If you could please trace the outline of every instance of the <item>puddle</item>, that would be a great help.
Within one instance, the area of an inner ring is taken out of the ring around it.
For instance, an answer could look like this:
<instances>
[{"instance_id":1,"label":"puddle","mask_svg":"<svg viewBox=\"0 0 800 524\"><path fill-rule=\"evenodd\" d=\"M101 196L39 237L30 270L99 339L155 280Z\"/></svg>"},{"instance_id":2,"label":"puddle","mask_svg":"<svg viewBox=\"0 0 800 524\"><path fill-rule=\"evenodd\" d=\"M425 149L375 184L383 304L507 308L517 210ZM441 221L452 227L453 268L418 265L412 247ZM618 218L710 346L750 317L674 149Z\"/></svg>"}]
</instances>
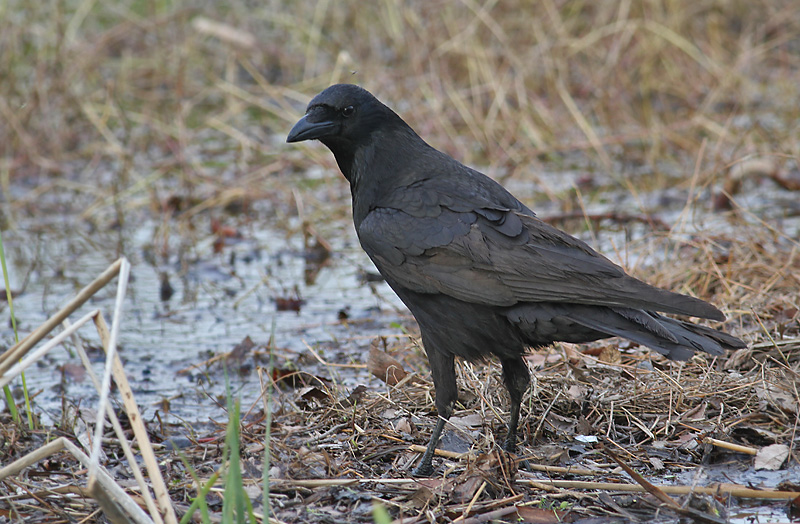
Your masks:
<instances>
[{"instance_id":1,"label":"puddle","mask_svg":"<svg viewBox=\"0 0 800 524\"><path fill-rule=\"evenodd\" d=\"M800 477L800 467L796 463L777 471L757 471L752 468L752 457L743 457L740 461L705 466L694 469L686 470L675 475L674 482L679 485L708 485L712 483L728 483L737 484L753 488L774 489L782 482L789 481L796 482ZM800 522L800 514L791 514L786 503L777 501L771 504L765 501L742 499L732 499L729 503L729 523L734 524L755 524Z\"/></svg>"},{"instance_id":2,"label":"puddle","mask_svg":"<svg viewBox=\"0 0 800 524\"><path fill-rule=\"evenodd\" d=\"M342 202L336 220L309 219L332 246L332 256L320 267L307 254L298 217L283 218L277 228L275 204L267 200L254 202L242 215L214 215L238 235L227 238L224 249L215 249L210 216L201 215L188 224L172 219L163 220L142 207L125 213L121 226L108 218L105 228L79 217L85 206L79 195L61 191L46 192L34 211L18 211L3 237L13 290L24 290L14 301L19 329L23 335L33 330L122 254L130 260L132 269L120 334L120 352L144 418L201 425L210 419L224 421L225 380L220 367L196 366L216 355L227 353L249 336L261 351L273 339L277 364L291 365L303 357L302 370L328 378L332 370L308 358L310 345L321 359L342 364L364 364L372 337L402 332L397 325L409 321L405 309L385 283L365 280L364 274L375 270L359 246L347 214L341 211L349 202L345 181L337 181L334 196ZM60 421L63 399L92 410L96 402L96 393L88 379L70 375L71 365L79 365L79 358L58 347L25 374L45 424ZM613 259L633 257L622 262L634 268L657 263L669 256L665 250L648 248L653 232L645 223L575 233ZM756 216L773 221L786 237L800 237L796 195L763 187L741 198L754 212L744 223L758 223ZM775 475L753 471L748 463L739 468L703 468L700 480L690 471L675 480L681 484L727 482L774 487L788 474L800 478L798 468ZM668 225L680 221L688 195L686 191L670 190L639 196ZM732 511L732 523L788 522L784 503L747 508L746 502ZM251 371L231 374L231 388L242 400L243 413L258 402L258 377ZM695 231L694 220L722 235L741 231L742 226L710 213L688 218L680 233L689 239ZM507 185L543 217L559 215L558 204L547 202L535 204L536 184L513 180ZM333 379L346 386L385 387L364 369L343 367ZM635 214L637 207L626 203L627 194L608 194L590 202L591 212L602 213L621 208ZM71 318L98 307L110 320L116 287L110 284ZM102 371L102 356L92 329L83 329L80 336L91 349L96 373ZM7 347L13 343L13 332L5 321L0 329L0 342ZM26 195L32 188L21 185L12 187L11 198Z\"/></svg>"},{"instance_id":3,"label":"puddle","mask_svg":"<svg viewBox=\"0 0 800 524\"><path fill-rule=\"evenodd\" d=\"M332 256L320 267L307 257L299 218L289 216L294 204L274 202L291 199L290 195L275 195L255 202L237 215L214 214L215 220L234 231L221 249L215 249L212 219L206 214L187 221L161 219L143 207L124 212L121 226L105 216L106 228L79 217L91 200L84 194L58 189L45 192L35 201L35 210L16 212L13 226L3 233L12 289L25 291L14 299L18 325L22 335L35 328L122 254L133 264L120 335L121 354L145 418L150 418L166 398L170 400L170 416L192 423L221 416L214 399L224 394L224 382L216 367L205 377L207 367L191 368L215 355L229 352L248 335L262 349L273 336L277 359L292 360L313 345L324 360L363 364L371 336L401 332L391 325L408 317L403 306L384 282L365 282L364 274L375 270L359 246L345 207L350 205L345 181L339 179L318 190L318 201L337 211L337 219L308 218L332 246ZM96 396L88 381L62 376L61 366L80 363L78 358L58 348L25 375L29 389L37 394L37 405L57 420L62 404L62 393L87 407ZM654 264L670 256L666 249L647 247L652 240L650 225L634 223L588 231L579 223L573 232L610 257L634 268ZM670 189L638 196L639 201L653 210L653 215L672 225L686 218L678 236L691 237L698 225L722 234L742 231L742 222L735 224L716 213L686 216L687 190ZM800 237L800 219L795 212L796 196L762 184L741 198L755 213L744 218L754 224L759 214L777 223L787 237ZM541 200L539 182L514 179L506 184L543 218L560 214L556 203ZM606 192L590 200L590 212L601 214L621 208L635 215L637 208L627 193ZM232 385L247 407L259 392L254 372L234 377ZM99 307L110 319L115 286L107 286L72 318ZM364 369L350 369L335 378L348 387L373 380ZM561 192L581 176L577 173L539 175ZM10 198L23 198L34 188L21 182L11 187ZM14 334L6 323L0 332L3 345L11 346ZM90 328L79 332L91 347L99 343ZM299 311L279 311L275 300L298 306ZM305 181L318 182L319 173L310 173ZM171 292L166 299L162 287L167 281ZM101 369L101 356L96 350L97 372Z\"/></svg>"},{"instance_id":4,"label":"puddle","mask_svg":"<svg viewBox=\"0 0 800 524\"><path fill-rule=\"evenodd\" d=\"M214 252L212 235L205 235L181 257L172 254L164 263L153 263L154 241L162 224L146 216L131 219L120 230L93 231L76 211L21 219L16 228L3 233L12 290L20 289L27 278L24 291L13 300L21 335L34 329L123 253L131 261L132 269L120 333L120 353L145 419L150 419L163 400L170 399L169 416L191 423L224 417L213 399L224 396L224 378L218 365L206 376L206 366L191 367L212 357L230 351L247 336L264 348L273 337L278 362L295 357L313 345L322 359L360 363L373 335L401 332L389 325L402 319L401 303L383 282L365 282L363 276L371 264L358 246L352 227L344 227L332 241L335 252L327 264L317 269L307 261L302 236L264 227L266 211L256 204L251 211L250 226L240 230L243 238L230 240L220 254ZM83 382L73 376L62 377L61 366L80 363L78 358L59 347L25 373L29 390L36 394L36 405L58 421L63 390L69 399L86 407L93 406L96 394L87 377ZM231 386L246 406L255 401L259 390L255 372L232 376ZM71 317L76 318L98 307L110 323L116 285L114 281ZM102 361L93 327L79 332L89 347L98 373L102 371ZM366 370L355 370L337 377L345 386L371 381ZM275 300L285 297L302 299L299 311L279 311ZM2 340L7 347L14 341L10 325L3 323ZM165 277L173 291L169 299L162 300L162 281ZM319 270L313 282L307 282L307 270ZM345 313L350 320L347 324L339 319Z\"/></svg>"}]
</instances>

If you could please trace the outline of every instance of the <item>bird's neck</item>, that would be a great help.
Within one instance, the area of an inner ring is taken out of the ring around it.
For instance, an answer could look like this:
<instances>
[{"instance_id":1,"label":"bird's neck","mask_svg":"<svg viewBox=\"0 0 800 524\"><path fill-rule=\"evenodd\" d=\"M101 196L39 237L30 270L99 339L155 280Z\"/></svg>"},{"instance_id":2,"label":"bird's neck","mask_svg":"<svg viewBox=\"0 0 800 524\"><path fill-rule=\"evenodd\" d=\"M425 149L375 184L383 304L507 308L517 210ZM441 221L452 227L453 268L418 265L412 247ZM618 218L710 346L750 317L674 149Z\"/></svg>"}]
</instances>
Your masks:
<instances>
[{"instance_id":1,"label":"bird's neck","mask_svg":"<svg viewBox=\"0 0 800 524\"><path fill-rule=\"evenodd\" d=\"M409 126L398 127L385 132L377 132L372 135L372 139L356 148L338 148L330 147L344 176L350 183L353 202L353 215L357 226L374 207L380 206L382 201L399 187L409 184L416 170L414 166L419 158L429 147Z\"/></svg>"}]
</instances>

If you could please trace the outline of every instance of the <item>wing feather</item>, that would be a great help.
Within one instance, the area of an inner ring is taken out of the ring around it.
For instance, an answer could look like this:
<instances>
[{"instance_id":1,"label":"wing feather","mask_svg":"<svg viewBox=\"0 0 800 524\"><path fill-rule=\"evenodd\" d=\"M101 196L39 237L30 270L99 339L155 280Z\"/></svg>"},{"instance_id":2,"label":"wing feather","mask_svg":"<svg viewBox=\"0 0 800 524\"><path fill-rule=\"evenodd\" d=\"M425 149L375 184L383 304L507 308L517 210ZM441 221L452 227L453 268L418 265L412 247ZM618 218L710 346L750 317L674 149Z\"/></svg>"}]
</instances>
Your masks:
<instances>
[{"instance_id":1,"label":"wing feather","mask_svg":"<svg viewBox=\"0 0 800 524\"><path fill-rule=\"evenodd\" d=\"M379 207L368 213L357 229L361 244L390 284L402 286L420 293L442 293L464 301L486 305L507 306L528 302L567 303L632 308L718 319L725 318L715 307L698 299L653 287L626 274L623 269L595 251L585 243L541 221L519 203L519 210L500 207L475 207L470 211L463 211L463 201L455 202L451 197L434 199L436 192L426 191L424 213L412 208ZM413 198L415 191L407 191L402 199ZM443 200L457 209L441 205Z\"/></svg>"}]
</instances>

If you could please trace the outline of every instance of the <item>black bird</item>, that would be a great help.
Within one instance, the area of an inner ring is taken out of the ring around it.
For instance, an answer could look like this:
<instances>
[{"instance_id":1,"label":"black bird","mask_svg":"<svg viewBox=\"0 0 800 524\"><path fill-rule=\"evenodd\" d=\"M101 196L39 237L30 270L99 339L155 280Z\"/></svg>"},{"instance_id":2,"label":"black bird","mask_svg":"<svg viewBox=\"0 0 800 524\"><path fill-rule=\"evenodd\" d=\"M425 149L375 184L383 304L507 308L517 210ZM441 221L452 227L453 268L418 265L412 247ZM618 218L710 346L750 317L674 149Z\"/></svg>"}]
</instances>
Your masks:
<instances>
[{"instance_id":1,"label":"black bird","mask_svg":"<svg viewBox=\"0 0 800 524\"><path fill-rule=\"evenodd\" d=\"M545 223L497 182L428 145L395 113L367 91L355 85L339 84L325 89L310 101L305 115L291 128L287 143L317 139L330 149L351 188L354 224L361 245L384 278L417 319L434 380L439 419L415 475L428 476L433 473L432 458L447 419L451 416L457 397L454 356L476 361L495 355L500 361L512 405L504 449L514 453L521 400L529 384L529 370L522 356L529 347L544 347L556 341L579 343L617 336L648 346L671 359L688 360L697 349L714 355L745 346L742 340L710 328L662 316L657 311L723 321L723 313L702 300L656 288L634 278L581 241Z\"/></svg>"}]
</instances>

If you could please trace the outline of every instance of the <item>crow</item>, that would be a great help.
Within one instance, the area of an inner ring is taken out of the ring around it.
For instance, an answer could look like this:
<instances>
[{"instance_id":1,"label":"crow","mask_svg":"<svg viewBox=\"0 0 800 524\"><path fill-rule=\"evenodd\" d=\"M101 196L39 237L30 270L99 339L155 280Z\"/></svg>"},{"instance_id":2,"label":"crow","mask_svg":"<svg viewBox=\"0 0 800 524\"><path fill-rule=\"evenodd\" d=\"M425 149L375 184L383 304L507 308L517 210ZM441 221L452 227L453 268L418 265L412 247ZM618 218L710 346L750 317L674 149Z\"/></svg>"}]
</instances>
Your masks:
<instances>
[{"instance_id":1,"label":"crow","mask_svg":"<svg viewBox=\"0 0 800 524\"><path fill-rule=\"evenodd\" d=\"M523 357L528 349L548 346L557 341L580 343L616 336L647 346L673 360L688 360L696 350L719 356L726 350L745 347L743 340L710 328L662 316L659 312L723 321L726 317L715 307L699 299L656 288L634 278L580 240L544 222L496 181L428 145L404 120L365 89L348 83L328 87L311 100L303 117L291 128L287 143L318 139L332 152L351 190L354 225L361 245L388 284L416 318L435 386L435 405L439 416L428 446L413 474L429 477L433 472L432 458L447 420L452 414L458 394L454 364L455 356L480 362L493 355L499 359L511 403L505 450L515 453L521 401L531 378Z\"/></svg>"}]
</instances>

